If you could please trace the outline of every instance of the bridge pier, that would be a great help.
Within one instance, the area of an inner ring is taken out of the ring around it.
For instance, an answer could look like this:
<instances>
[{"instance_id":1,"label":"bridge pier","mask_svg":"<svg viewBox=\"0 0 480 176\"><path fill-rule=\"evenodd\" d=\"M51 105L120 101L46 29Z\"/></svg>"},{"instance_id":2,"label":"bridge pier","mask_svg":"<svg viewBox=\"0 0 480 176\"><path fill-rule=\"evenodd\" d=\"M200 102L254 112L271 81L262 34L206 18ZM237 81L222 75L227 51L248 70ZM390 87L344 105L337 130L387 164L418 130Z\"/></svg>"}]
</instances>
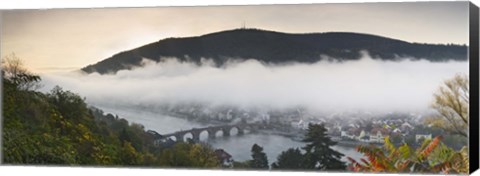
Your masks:
<instances>
[{"instance_id":1,"label":"bridge pier","mask_svg":"<svg viewBox=\"0 0 480 176\"><path fill-rule=\"evenodd\" d=\"M237 127L238 131L238 134L236 135L241 135L245 134L244 129L239 127Z\"/></svg>"},{"instance_id":2,"label":"bridge pier","mask_svg":"<svg viewBox=\"0 0 480 176\"><path fill-rule=\"evenodd\" d=\"M231 128L224 128L222 129L223 133L223 136L230 136L230 134Z\"/></svg>"},{"instance_id":3,"label":"bridge pier","mask_svg":"<svg viewBox=\"0 0 480 176\"><path fill-rule=\"evenodd\" d=\"M208 139L215 139L216 137L216 131L214 130L207 130L208 134Z\"/></svg>"},{"instance_id":4,"label":"bridge pier","mask_svg":"<svg viewBox=\"0 0 480 176\"><path fill-rule=\"evenodd\" d=\"M200 142L200 135L201 131L196 131L198 132L192 132L193 140L195 142Z\"/></svg>"},{"instance_id":5,"label":"bridge pier","mask_svg":"<svg viewBox=\"0 0 480 176\"><path fill-rule=\"evenodd\" d=\"M175 135L176 141L177 142L184 142L184 137L185 133L179 133L181 134L177 134Z\"/></svg>"}]
</instances>

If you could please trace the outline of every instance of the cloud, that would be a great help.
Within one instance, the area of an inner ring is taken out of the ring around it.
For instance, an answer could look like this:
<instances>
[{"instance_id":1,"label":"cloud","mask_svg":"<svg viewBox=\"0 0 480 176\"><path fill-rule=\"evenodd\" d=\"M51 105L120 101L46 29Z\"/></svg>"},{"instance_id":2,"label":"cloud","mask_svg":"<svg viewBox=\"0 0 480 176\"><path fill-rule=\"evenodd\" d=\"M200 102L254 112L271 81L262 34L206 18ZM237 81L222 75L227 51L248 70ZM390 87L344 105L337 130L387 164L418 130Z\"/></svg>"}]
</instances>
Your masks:
<instances>
[{"instance_id":1,"label":"cloud","mask_svg":"<svg viewBox=\"0 0 480 176\"><path fill-rule=\"evenodd\" d=\"M283 65L273 65L265 64L253 59L237 62L232 62L220 68L208 61L198 65L188 62L180 62L175 59L167 59L158 63L146 61L144 67L131 70L123 70L114 75L84 74L75 72L63 73L50 73L42 75L44 87L41 91L49 91L55 84L86 97L87 103L98 106L135 106L139 105L154 106L169 103L200 103L212 106L227 105L245 108L260 107L279 109L301 106L316 111L350 111L354 110L388 112L394 111L407 112L428 110L434 93L444 80L448 79L459 73L468 74L468 62L431 62L424 60L381 61L372 59L368 55L364 55L360 60L340 62L335 62L323 60L313 64L295 63Z\"/></svg>"}]
</instances>

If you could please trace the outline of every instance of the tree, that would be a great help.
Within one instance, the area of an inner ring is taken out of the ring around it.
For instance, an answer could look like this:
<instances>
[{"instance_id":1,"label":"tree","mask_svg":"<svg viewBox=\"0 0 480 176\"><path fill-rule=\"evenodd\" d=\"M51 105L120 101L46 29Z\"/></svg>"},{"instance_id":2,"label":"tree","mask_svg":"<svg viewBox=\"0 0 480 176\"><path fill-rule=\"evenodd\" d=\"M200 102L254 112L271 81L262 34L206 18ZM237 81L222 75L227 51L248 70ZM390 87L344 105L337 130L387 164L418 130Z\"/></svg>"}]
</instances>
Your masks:
<instances>
[{"instance_id":1,"label":"tree","mask_svg":"<svg viewBox=\"0 0 480 176\"><path fill-rule=\"evenodd\" d=\"M122 149L121 147L120 157L123 164L128 165L139 165L142 161L141 162L142 157L140 153L137 152L130 142L124 142L123 145Z\"/></svg>"},{"instance_id":2,"label":"tree","mask_svg":"<svg viewBox=\"0 0 480 176\"><path fill-rule=\"evenodd\" d=\"M272 164L272 168L275 169L295 170L298 169L306 169L304 163L304 156L301 152L299 148L290 148L286 151L283 151L277 158L276 162Z\"/></svg>"},{"instance_id":3,"label":"tree","mask_svg":"<svg viewBox=\"0 0 480 176\"><path fill-rule=\"evenodd\" d=\"M171 148L164 149L158 159L161 166L180 167L206 168L217 168L221 166L219 161L213 149L207 146L200 144L178 143Z\"/></svg>"},{"instance_id":4,"label":"tree","mask_svg":"<svg viewBox=\"0 0 480 176\"><path fill-rule=\"evenodd\" d=\"M432 120L431 118L429 123L435 124L434 125L454 134L460 135L464 137L468 137L469 109L469 80L467 76L458 74L454 78L445 81L443 86L440 87L437 93L434 94L434 101L432 105L433 108L440 114Z\"/></svg>"},{"instance_id":5,"label":"tree","mask_svg":"<svg viewBox=\"0 0 480 176\"><path fill-rule=\"evenodd\" d=\"M391 143L389 137L385 137L385 143L383 148L372 145L368 146L357 146L356 150L366 156L366 159L362 158L361 163L349 157L347 158L351 163L350 171L351 170L358 172L382 172L399 173L412 172L435 173L468 173L469 166L468 151L466 147L459 151L454 150L441 143L442 136L438 136L431 140L425 140L421 146L415 150L411 148L407 143L397 148Z\"/></svg>"},{"instance_id":6,"label":"tree","mask_svg":"<svg viewBox=\"0 0 480 176\"><path fill-rule=\"evenodd\" d=\"M336 145L336 142L332 141L326 134L327 130L323 124L309 124L304 140L302 141L308 144L303 148L306 152L305 157L305 161L306 167L310 169L325 170L345 170L346 166L345 163L340 160L343 154L330 148L332 146Z\"/></svg>"},{"instance_id":7,"label":"tree","mask_svg":"<svg viewBox=\"0 0 480 176\"><path fill-rule=\"evenodd\" d=\"M88 109L84 98L82 98L78 95L70 91L65 91L60 87L57 85L52 89L50 93L47 94L51 103L57 106L59 108L57 108L64 117L72 119L82 119L79 117L85 117L88 113Z\"/></svg>"},{"instance_id":8,"label":"tree","mask_svg":"<svg viewBox=\"0 0 480 176\"><path fill-rule=\"evenodd\" d=\"M247 161L240 162L236 161L233 162L233 168L238 169L246 169L250 168L250 164L251 160L247 160Z\"/></svg>"},{"instance_id":9,"label":"tree","mask_svg":"<svg viewBox=\"0 0 480 176\"><path fill-rule=\"evenodd\" d=\"M190 154L190 158L192 158L192 166L195 167L216 168L220 167L222 165L221 164L213 148L210 146L206 144L188 144L192 146L189 153Z\"/></svg>"},{"instance_id":10,"label":"tree","mask_svg":"<svg viewBox=\"0 0 480 176\"><path fill-rule=\"evenodd\" d=\"M3 79L14 85L17 89L22 90L27 90L36 89L40 88L40 84L38 82L40 81L40 77L37 75L30 73L24 66L22 60L18 58L15 54L12 53L4 58L3 57L2 64L2 75Z\"/></svg>"},{"instance_id":11,"label":"tree","mask_svg":"<svg viewBox=\"0 0 480 176\"><path fill-rule=\"evenodd\" d=\"M72 92L64 90L57 86L48 94L29 89L26 85L31 82L37 82L40 78L34 75L29 75L28 71L22 68L20 60L6 60L2 63L2 81L3 85L2 94L2 125L3 129L2 138L2 162L10 164L34 164L79 165L136 165L149 166L162 164L160 161L163 148L156 147L149 133L147 133L142 125L136 124L129 125L128 121L111 115L103 115L103 111L89 109L84 99ZM190 145L184 148L180 147L170 156L174 159L171 166L178 166L182 164L186 167L219 167L219 163L213 149ZM181 162L181 155L185 156L185 162Z\"/></svg>"},{"instance_id":12,"label":"tree","mask_svg":"<svg viewBox=\"0 0 480 176\"><path fill-rule=\"evenodd\" d=\"M263 148L256 144L254 144L251 149L252 155L251 153L252 159L250 162L250 166L251 168L260 169L268 169L269 167L268 160L266 155L263 151Z\"/></svg>"}]
</instances>

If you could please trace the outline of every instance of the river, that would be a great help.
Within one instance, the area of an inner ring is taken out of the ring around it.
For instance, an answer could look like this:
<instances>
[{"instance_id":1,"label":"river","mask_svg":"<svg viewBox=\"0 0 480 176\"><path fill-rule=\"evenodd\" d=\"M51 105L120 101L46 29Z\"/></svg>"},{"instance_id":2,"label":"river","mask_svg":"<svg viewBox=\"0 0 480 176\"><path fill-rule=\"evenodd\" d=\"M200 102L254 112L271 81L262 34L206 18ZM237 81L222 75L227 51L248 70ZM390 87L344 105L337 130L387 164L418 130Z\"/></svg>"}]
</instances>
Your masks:
<instances>
[{"instance_id":1,"label":"river","mask_svg":"<svg viewBox=\"0 0 480 176\"><path fill-rule=\"evenodd\" d=\"M238 136L234 134L230 137L217 137L215 140L207 141L208 136L202 133L200 139L207 142L214 148L221 148L230 153L235 161L242 161L251 159L250 152L251 146L256 143L264 148L264 152L266 153L270 163L276 161L278 155L289 148L294 148L298 147L300 148L306 144L283 136L262 134L261 133ZM122 109L103 107L97 107L108 113L117 114L119 117L124 118L130 122L142 124L147 129L154 130L161 134L170 133L177 131L210 126L209 124L205 124L189 121L185 119L168 116L146 111L142 111L126 109ZM346 156L352 157L357 160L362 157L361 153L356 152L353 147L337 146L331 147L345 155L342 160L347 161Z\"/></svg>"}]
</instances>

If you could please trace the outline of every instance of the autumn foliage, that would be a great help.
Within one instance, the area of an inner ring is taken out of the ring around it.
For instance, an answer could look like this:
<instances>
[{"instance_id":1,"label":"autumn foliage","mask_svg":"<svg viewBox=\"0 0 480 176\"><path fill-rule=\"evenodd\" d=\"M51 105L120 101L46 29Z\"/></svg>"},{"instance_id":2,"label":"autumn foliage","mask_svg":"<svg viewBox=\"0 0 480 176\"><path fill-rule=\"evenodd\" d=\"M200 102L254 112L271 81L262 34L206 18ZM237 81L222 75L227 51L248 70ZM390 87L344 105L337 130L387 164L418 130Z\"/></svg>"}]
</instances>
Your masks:
<instances>
[{"instance_id":1,"label":"autumn foliage","mask_svg":"<svg viewBox=\"0 0 480 176\"><path fill-rule=\"evenodd\" d=\"M366 146L361 145L356 147L357 151L364 154L365 158L363 158L358 161L349 157L347 158L350 162L349 170L357 172L379 172L402 173L409 173L413 172L426 173L441 173L445 174L454 173L468 173L469 166L468 163L468 152L466 147L459 151L456 151L446 146L441 142L442 138L440 135L431 140L425 140L423 144L417 149L412 148L406 144L396 147L390 141L389 137L385 137L385 143L383 148L372 145Z\"/></svg>"}]
</instances>

